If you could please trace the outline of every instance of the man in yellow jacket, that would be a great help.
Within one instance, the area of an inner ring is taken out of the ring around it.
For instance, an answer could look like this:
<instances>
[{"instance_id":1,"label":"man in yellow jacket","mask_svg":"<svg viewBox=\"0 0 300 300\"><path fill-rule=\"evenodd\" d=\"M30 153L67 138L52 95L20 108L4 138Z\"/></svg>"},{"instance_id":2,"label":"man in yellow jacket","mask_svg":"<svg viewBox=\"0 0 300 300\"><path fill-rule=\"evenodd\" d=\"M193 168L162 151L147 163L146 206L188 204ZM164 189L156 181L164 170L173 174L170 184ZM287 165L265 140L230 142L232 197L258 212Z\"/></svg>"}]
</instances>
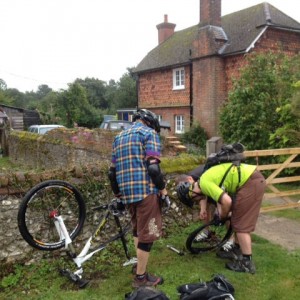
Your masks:
<instances>
[{"instance_id":1,"label":"man in yellow jacket","mask_svg":"<svg viewBox=\"0 0 300 300\"><path fill-rule=\"evenodd\" d=\"M237 255L236 259L226 264L227 269L239 272L248 272L253 274L257 271L252 260L252 247L251 234L255 229L266 185L265 179L261 173L257 170L255 165L251 165L243 163L236 165L232 163L223 163L211 167L200 176L199 180L191 184L181 183L177 186L177 191L180 198L189 198L195 201L199 196L199 200L206 201L203 195L209 197L217 203L218 210L220 221L225 220L231 213L231 224L236 236L236 252L242 255ZM204 207L203 202L201 207Z\"/></svg>"}]
</instances>

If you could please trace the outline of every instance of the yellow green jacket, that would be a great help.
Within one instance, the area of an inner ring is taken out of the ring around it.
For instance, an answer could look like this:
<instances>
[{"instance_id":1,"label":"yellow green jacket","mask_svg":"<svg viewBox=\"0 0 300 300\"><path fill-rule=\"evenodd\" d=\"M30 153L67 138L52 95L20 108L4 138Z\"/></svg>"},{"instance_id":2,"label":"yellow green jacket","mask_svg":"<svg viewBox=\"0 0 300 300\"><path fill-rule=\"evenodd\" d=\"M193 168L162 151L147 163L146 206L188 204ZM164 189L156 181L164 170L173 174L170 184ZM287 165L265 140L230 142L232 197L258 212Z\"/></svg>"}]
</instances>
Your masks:
<instances>
[{"instance_id":1,"label":"yellow green jacket","mask_svg":"<svg viewBox=\"0 0 300 300\"><path fill-rule=\"evenodd\" d=\"M218 202L223 193L225 192L231 195L235 194L239 188L243 186L256 169L256 165L250 165L242 163L238 166L236 166L231 163L225 163L213 166L203 173L199 180L199 186L203 194L211 198L215 201ZM231 166L231 168L225 178L221 187L220 186L222 180L226 172ZM240 176L238 170L240 167ZM241 178L239 182L239 177Z\"/></svg>"}]
</instances>

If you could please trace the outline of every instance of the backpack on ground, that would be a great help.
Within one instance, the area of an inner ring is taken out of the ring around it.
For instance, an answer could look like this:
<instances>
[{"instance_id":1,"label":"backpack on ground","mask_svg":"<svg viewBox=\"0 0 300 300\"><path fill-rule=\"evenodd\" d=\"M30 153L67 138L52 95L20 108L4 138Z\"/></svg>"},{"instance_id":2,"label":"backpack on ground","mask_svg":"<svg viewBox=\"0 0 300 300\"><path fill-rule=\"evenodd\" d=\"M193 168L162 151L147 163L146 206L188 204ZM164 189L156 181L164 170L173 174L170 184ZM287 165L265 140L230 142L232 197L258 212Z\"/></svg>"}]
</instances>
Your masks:
<instances>
[{"instance_id":1,"label":"backpack on ground","mask_svg":"<svg viewBox=\"0 0 300 300\"><path fill-rule=\"evenodd\" d=\"M228 299L234 300L234 294L235 290L231 283L226 279L224 275L218 274L213 276L211 280L207 282L194 283L181 285L177 287L177 290L180 294L180 300L230 300Z\"/></svg>"},{"instance_id":2,"label":"backpack on ground","mask_svg":"<svg viewBox=\"0 0 300 300\"><path fill-rule=\"evenodd\" d=\"M144 286L146 287L140 287L132 292L128 294L125 295L125 300L170 300L165 294L165 293L153 287L148 287Z\"/></svg>"}]
</instances>

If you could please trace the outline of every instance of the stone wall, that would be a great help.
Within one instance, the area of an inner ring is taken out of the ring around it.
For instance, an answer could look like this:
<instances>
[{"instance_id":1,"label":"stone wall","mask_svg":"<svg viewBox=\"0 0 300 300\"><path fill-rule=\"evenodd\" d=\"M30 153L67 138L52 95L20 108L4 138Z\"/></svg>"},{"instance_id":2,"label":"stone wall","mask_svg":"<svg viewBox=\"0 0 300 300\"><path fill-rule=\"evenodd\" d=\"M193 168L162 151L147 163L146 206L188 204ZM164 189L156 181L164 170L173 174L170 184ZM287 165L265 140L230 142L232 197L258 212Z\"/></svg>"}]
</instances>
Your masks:
<instances>
[{"instance_id":1,"label":"stone wall","mask_svg":"<svg viewBox=\"0 0 300 300\"><path fill-rule=\"evenodd\" d=\"M9 138L9 159L16 164L25 166L29 168L40 169L68 168L77 165L92 163L98 161L110 159L111 155L112 143L116 133L110 131L98 129L90 130L83 128L76 129L63 129L53 130L44 135L39 135L23 131L11 131Z\"/></svg>"},{"instance_id":2,"label":"stone wall","mask_svg":"<svg viewBox=\"0 0 300 300\"><path fill-rule=\"evenodd\" d=\"M10 196L4 195L0 195L0 262L3 263L8 263L25 261L27 264L43 257L48 257L49 253L44 251L40 251L33 248L26 243L20 235L17 223L17 218L18 210L21 200L22 200L21 195ZM183 206L177 199L171 199L172 204L170 209L163 219L164 231L166 237L170 232L178 230L188 225L192 220L194 221L198 219L198 211L196 207L193 211ZM76 240L77 241L76 246L77 251L81 248L88 237L89 237L93 230L93 218L89 215L89 211L87 208L87 219L84 226L84 230ZM58 255L65 255L65 250L61 249L54 252ZM184 246L186 240L182 240L182 245ZM172 194L172 188L169 187L170 194ZM93 198L94 200L101 201L99 198ZM87 204L87 207L92 206Z\"/></svg>"},{"instance_id":3,"label":"stone wall","mask_svg":"<svg viewBox=\"0 0 300 300\"><path fill-rule=\"evenodd\" d=\"M19 170L15 172L11 170L0 174L0 263L6 263L25 260L27 263L38 258L47 256L47 252L35 250L24 241L19 232L17 224L17 217L19 205L25 193L32 187L42 181L52 179L59 179L69 181L78 187L82 191L81 186L89 183L91 187L84 198L90 201L97 200L98 205L105 198L99 199L99 191L95 190L93 183L96 181L108 186L107 172L110 162L112 142L116 133L100 130L91 131L84 129L72 130L64 129L59 131L54 130L45 136L39 136L26 132L13 131L9 137L10 149L10 160L18 165L26 167L30 171ZM194 215L174 198L172 202L172 207L164 219L164 226L166 234L175 228L187 225ZM174 182L170 179L168 183L169 195L174 195ZM85 225L85 232L89 232L90 225L88 220ZM105 195L111 194L111 191L105 191ZM196 220L198 212L194 214ZM59 253L65 252L58 249Z\"/></svg>"}]
</instances>

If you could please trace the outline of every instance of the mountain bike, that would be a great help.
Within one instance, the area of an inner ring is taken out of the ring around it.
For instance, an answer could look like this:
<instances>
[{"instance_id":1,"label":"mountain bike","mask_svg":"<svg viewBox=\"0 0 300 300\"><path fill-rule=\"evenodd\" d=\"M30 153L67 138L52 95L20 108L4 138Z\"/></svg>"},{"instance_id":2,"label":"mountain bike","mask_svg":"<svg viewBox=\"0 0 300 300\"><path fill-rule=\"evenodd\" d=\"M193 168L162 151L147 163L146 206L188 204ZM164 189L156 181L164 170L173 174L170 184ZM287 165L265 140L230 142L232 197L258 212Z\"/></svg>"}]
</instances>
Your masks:
<instances>
[{"instance_id":1,"label":"mountain bike","mask_svg":"<svg viewBox=\"0 0 300 300\"><path fill-rule=\"evenodd\" d=\"M227 218L225 223L218 220L214 219L209 222L205 224L202 224L196 229L191 233L189 235L186 241L186 248L193 254L199 254L219 249L229 240L233 233L231 225L230 218L231 217Z\"/></svg>"},{"instance_id":2,"label":"mountain bike","mask_svg":"<svg viewBox=\"0 0 300 300\"><path fill-rule=\"evenodd\" d=\"M26 193L20 205L18 213L18 224L19 230L22 236L27 243L38 250L51 251L63 248L64 247L78 269L74 273L68 269L59 270L61 274L67 277L81 288L85 287L89 281L82 278L83 272L83 263L90 259L93 255L107 247L112 242L120 239L127 259L123 266L125 266L136 263L136 258L131 258L128 249L126 237L127 233L131 230L130 217L124 205L117 199L113 199L108 203L92 208L93 218L96 224L94 232L88 238L79 254L76 254L74 243L75 238L79 235L83 228L86 217L86 209L85 202L82 195L78 189L68 182L59 180L47 180L35 186Z\"/></svg>"}]
</instances>

